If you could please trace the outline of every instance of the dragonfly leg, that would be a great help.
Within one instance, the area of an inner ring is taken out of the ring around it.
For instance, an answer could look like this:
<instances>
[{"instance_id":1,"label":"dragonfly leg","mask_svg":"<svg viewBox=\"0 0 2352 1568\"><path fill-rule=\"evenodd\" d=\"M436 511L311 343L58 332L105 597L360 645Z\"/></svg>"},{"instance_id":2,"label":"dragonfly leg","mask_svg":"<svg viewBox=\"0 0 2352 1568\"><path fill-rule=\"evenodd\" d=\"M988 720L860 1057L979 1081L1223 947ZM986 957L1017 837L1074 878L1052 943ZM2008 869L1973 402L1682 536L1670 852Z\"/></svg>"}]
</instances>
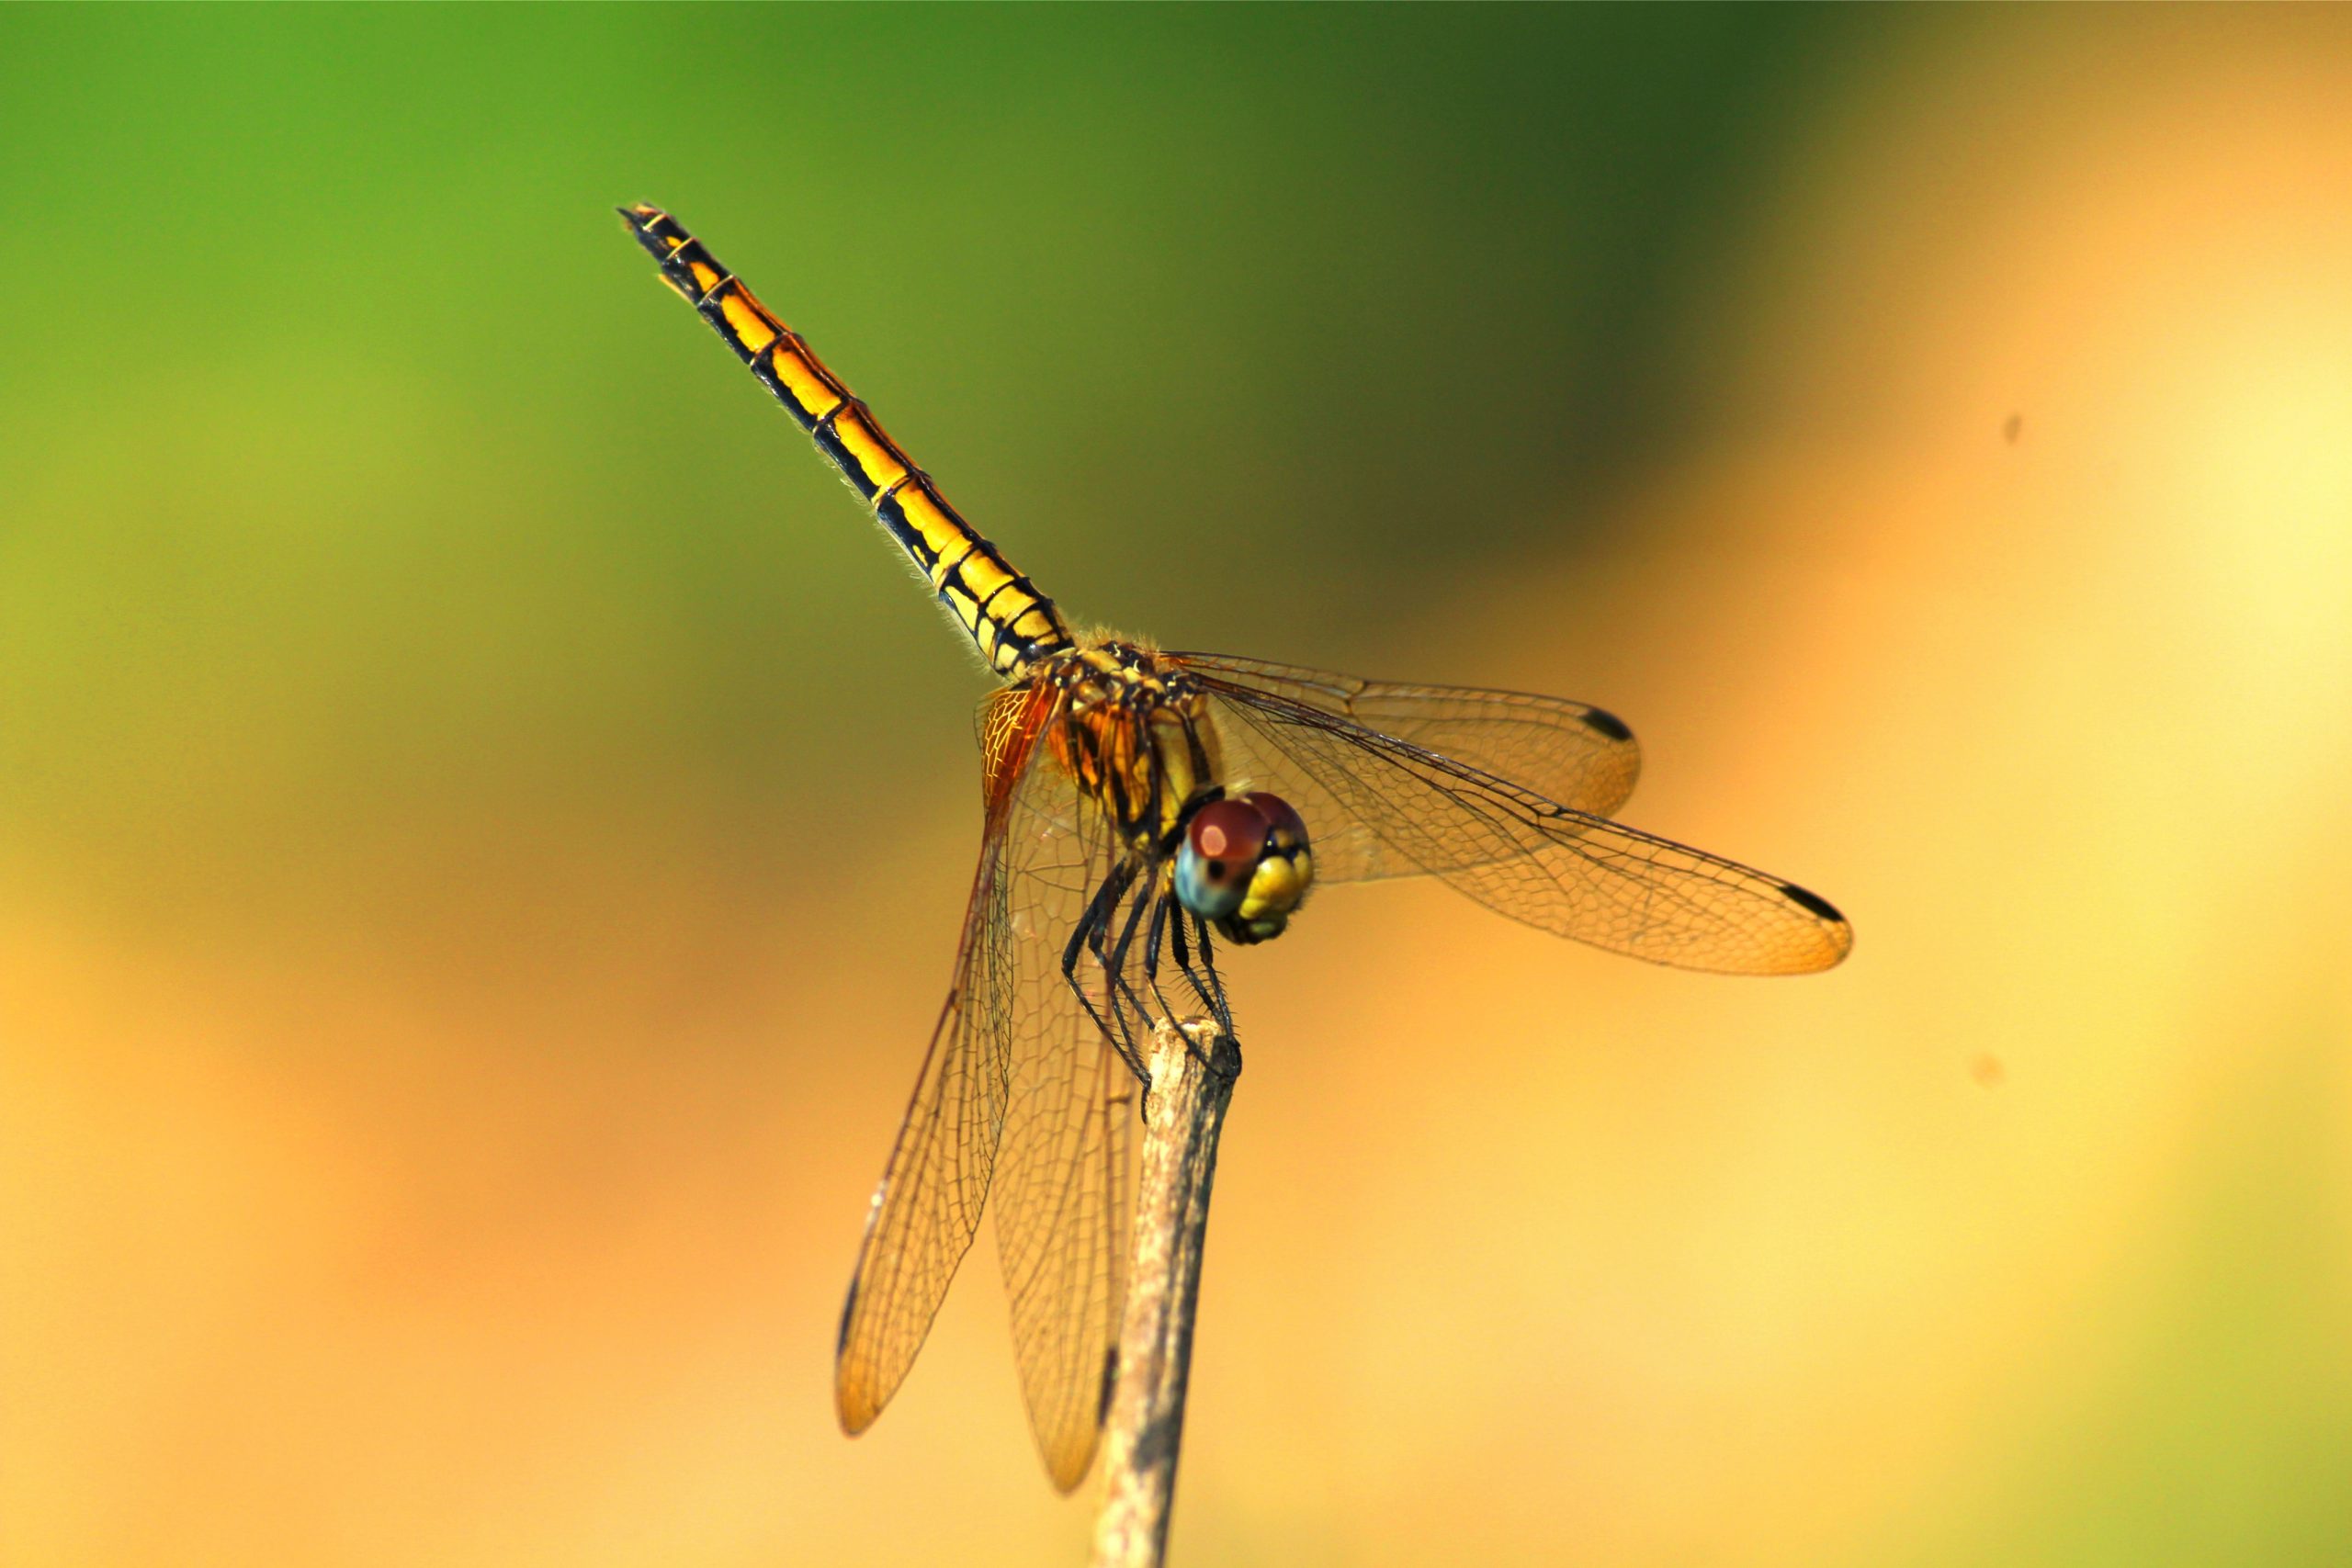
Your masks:
<instances>
[{"instance_id":1,"label":"dragonfly leg","mask_svg":"<svg viewBox=\"0 0 2352 1568\"><path fill-rule=\"evenodd\" d=\"M1203 989L1204 1000L1208 1002L1222 1032L1229 1038L1234 1037L1234 1025L1222 979L1215 964L1212 942L1208 922L1195 916L1194 921L1202 969L1206 977L1204 987L1198 977L1193 977L1194 986Z\"/></svg>"},{"instance_id":2,"label":"dragonfly leg","mask_svg":"<svg viewBox=\"0 0 2352 1568\"><path fill-rule=\"evenodd\" d=\"M1078 974L1081 956L1091 952L1102 962L1102 931L1136 876L1133 863L1124 862L1107 877L1085 908L1066 943L1061 963L1061 975L1098 1029L1138 1078L1148 1082L1148 1069L1120 1019L1116 1027L1096 1005ZM1115 993L1105 993L1114 1020L1119 1016Z\"/></svg>"},{"instance_id":3,"label":"dragonfly leg","mask_svg":"<svg viewBox=\"0 0 2352 1568\"><path fill-rule=\"evenodd\" d=\"M1094 953L1111 981L1114 1016L1125 1020L1121 1009L1122 998L1141 1022L1148 1025L1154 1014L1126 976L1128 956L1133 948L1138 926L1147 911L1161 902L1152 896L1148 883L1143 891L1136 894L1115 940L1105 952L1104 941L1108 931L1108 920L1097 927L1093 936ZM1135 1037L1128 1035L1127 1043L1134 1046ZM1140 1056L1139 1047L1131 1061Z\"/></svg>"},{"instance_id":4,"label":"dragonfly leg","mask_svg":"<svg viewBox=\"0 0 2352 1568\"><path fill-rule=\"evenodd\" d=\"M1160 1016L1172 1018L1177 1010L1168 1000L1160 984L1160 962L1165 950L1168 927L1168 912L1173 901L1164 897L1154 901L1150 921L1144 937L1143 970L1154 999L1160 1010Z\"/></svg>"},{"instance_id":5,"label":"dragonfly leg","mask_svg":"<svg viewBox=\"0 0 2352 1568\"><path fill-rule=\"evenodd\" d=\"M1196 969L1185 938L1186 920L1181 917L1171 928L1173 952L1178 966L1204 1006L1207 1008L1221 1031L1231 1037L1234 1027L1220 977L1216 974L1211 953L1211 941L1206 923L1195 915L1189 916L1200 961Z\"/></svg>"}]
</instances>

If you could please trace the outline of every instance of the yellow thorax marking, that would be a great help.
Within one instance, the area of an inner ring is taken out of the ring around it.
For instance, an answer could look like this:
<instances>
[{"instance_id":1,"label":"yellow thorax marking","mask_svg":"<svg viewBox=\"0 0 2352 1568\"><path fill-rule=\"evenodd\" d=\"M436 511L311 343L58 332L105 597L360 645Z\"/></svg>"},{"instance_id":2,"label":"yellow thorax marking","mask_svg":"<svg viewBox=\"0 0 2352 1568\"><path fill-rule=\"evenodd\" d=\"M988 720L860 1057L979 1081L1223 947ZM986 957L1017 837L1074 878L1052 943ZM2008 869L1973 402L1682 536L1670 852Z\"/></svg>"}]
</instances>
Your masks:
<instances>
[{"instance_id":1,"label":"yellow thorax marking","mask_svg":"<svg viewBox=\"0 0 2352 1568\"><path fill-rule=\"evenodd\" d=\"M1057 716L1050 738L1055 761L1130 839L1155 845L1176 828L1185 805L1216 777L1217 749L1204 698L1186 682L1172 681L1157 667L1148 652L1121 645L1095 645L1055 657L1041 669L1036 679L1063 695L1066 705Z\"/></svg>"}]
</instances>

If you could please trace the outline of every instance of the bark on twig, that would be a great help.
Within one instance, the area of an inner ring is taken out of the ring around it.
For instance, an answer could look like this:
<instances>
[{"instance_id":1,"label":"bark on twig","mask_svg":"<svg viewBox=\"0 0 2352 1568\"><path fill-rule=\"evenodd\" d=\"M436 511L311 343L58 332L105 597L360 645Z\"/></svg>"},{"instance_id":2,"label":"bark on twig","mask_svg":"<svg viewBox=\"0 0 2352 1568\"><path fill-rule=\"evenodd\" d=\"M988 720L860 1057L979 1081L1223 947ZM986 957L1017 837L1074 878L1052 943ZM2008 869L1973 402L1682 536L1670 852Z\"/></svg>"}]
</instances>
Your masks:
<instances>
[{"instance_id":1,"label":"bark on twig","mask_svg":"<svg viewBox=\"0 0 2352 1568\"><path fill-rule=\"evenodd\" d=\"M1093 1568L1159 1568L1164 1558L1182 1423L1203 1251L1218 1138L1241 1058L1235 1042L1204 1023L1161 1023L1155 1032L1146 1134L1118 1371L1106 1434L1106 1495L1095 1530Z\"/></svg>"}]
</instances>

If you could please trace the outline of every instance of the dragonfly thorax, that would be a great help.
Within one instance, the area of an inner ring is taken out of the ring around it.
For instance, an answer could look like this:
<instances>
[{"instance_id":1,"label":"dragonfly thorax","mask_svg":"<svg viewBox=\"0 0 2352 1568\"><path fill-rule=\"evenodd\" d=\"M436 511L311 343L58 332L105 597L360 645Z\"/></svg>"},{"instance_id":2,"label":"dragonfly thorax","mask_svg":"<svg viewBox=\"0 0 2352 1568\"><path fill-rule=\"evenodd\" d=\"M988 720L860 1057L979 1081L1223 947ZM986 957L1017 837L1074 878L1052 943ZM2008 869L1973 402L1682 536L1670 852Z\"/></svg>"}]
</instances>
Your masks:
<instances>
[{"instance_id":1,"label":"dragonfly thorax","mask_svg":"<svg viewBox=\"0 0 2352 1568\"><path fill-rule=\"evenodd\" d=\"M1146 649L1120 641L1105 641L1050 657L1034 678L1053 702L1045 734L1052 758L1102 811L1139 859L1165 866L1169 887L1182 906L1240 943L1255 943L1281 933L1313 881L1306 828L1297 812L1277 796L1258 792L1227 796L1207 693L1195 678Z\"/></svg>"},{"instance_id":2,"label":"dragonfly thorax","mask_svg":"<svg viewBox=\"0 0 2352 1568\"><path fill-rule=\"evenodd\" d=\"M1126 643L1107 642L1057 653L1045 660L1033 680L1052 694L1053 709L1045 735L1052 758L1136 850L1153 855L1170 840L1196 799L1217 787L1218 768L1215 732L1204 693L1187 673L1163 666L1150 651Z\"/></svg>"}]
</instances>

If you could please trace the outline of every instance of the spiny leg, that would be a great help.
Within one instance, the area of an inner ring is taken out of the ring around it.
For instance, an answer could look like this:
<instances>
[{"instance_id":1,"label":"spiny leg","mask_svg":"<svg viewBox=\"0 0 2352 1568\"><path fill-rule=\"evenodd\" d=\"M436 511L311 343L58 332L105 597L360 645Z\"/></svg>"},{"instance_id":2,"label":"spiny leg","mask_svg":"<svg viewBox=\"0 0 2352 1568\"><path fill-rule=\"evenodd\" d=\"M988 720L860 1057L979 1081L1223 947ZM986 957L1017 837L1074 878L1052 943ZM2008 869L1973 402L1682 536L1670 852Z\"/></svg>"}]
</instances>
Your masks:
<instances>
[{"instance_id":1,"label":"spiny leg","mask_svg":"<svg viewBox=\"0 0 2352 1568\"><path fill-rule=\"evenodd\" d=\"M1108 930L1108 921L1097 927L1092 939L1095 953L1113 986L1112 1004L1114 1017L1120 1016L1121 997L1141 1021L1148 1023L1154 1016L1126 976L1127 956L1132 948L1136 930L1148 908L1158 906L1147 877L1143 890L1136 893L1116 941L1105 951L1104 939Z\"/></svg>"},{"instance_id":2,"label":"spiny leg","mask_svg":"<svg viewBox=\"0 0 2352 1568\"><path fill-rule=\"evenodd\" d=\"M1184 938L1185 921L1182 917L1172 925L1172 947L1178 966L1196 995L1210 1010L1220 1030L1229 1037L1234 1034L1233 1022L1221 981L1216 973L1211 952L1211 940L1206 921L1194 915L1190 915L1201 967L1195 969Z\"/></svg>"},{"instance_id":3,"label":"spiny leg","mask_svg":"<svg viewBox=\"0 0 2352 1568\"><path fill-rule=\"evenodd\" d=\"M1195 925L1201 966L1207 979L1204 987L1198 976L1189 976L1211 1007L1222 1032L1229 1038L1235 1038L1235 1028L1222 978L1216 968L1208 922L1195 917Z\"/></svg>"},{"instance_id":4,"label":"spiny leg","mask_svg":"<svg viewBox=\"0 0 2352 1568\"><path fill-rule=\"evenodd\" d=\"M1172 904L1178 908L1180 926L1182 908L1170 898L1163 897L1154 901L1150 921L1144 938L1145 945L1143 966L1146 979L1163 1017L1173 1017L1176 1010L1167 999L1160 983L1160 960L1165 948L1168 927L1167 915Z\"/></svg>"},{"instance_id":5,"label":"spiny leg","mask_svg":"<svg viewBox=\"0 0 2352 1568\"><path fill-rule=\"evenodd\" d=\"M1122 861L1098 888L1072 930L1062 956L1061 970L1063 976L1097 1028L1139 1079L1148 1083L1148 1070L1131 1040L1106 1020L1079 979L1077 971L1081 955L1091 951L1100 962L1102 931L1136 875L1131 862ZM1116 1014L1116 996L1108 994L1106 998Z\"/></svg>"}]
</instances>

